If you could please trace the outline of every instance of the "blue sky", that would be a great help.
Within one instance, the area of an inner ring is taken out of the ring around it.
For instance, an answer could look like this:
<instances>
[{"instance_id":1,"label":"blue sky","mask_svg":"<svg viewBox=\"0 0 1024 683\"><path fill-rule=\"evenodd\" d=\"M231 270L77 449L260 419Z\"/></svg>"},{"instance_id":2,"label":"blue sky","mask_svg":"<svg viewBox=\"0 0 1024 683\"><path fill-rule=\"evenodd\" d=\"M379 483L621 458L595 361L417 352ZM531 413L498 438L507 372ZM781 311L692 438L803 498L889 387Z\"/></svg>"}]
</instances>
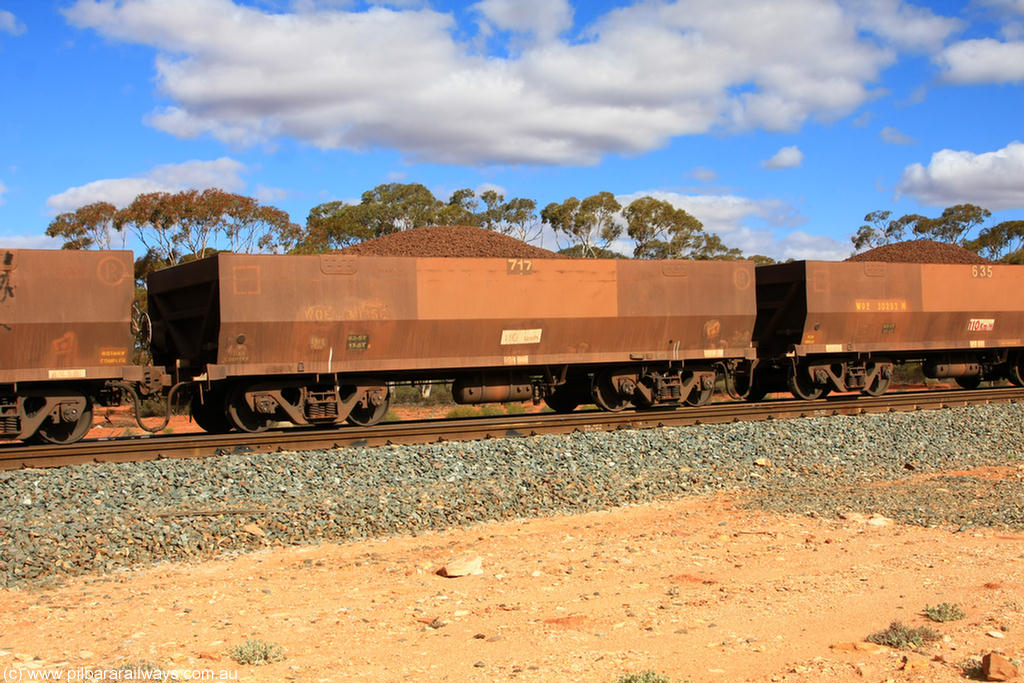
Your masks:
<instances>
[{"instance_id":1,"label":"blue sky","mask_svg":"<svg viewBox=\"0 0 1024 683\"><path fill-rule=\"evenodd\" d=\"M732 246L778 258L843 258L851 252L849 238L870 210L936 215L952 204L971 202L993 210L992 222L1024 218L1024 0L912 3L895 0L646 0L641 2L530 0L360 2L341 0L0 0L0 246L56 246L42 235L54 215L100 199L123 205L140 192L214 186L253 196L286 210L301 225L312 207L329 200L353 200L382 182L423 183L441 199L462 186L551 202L610 190L624 203L648 193L686 209Z\"/></svg>"}]
</instances>

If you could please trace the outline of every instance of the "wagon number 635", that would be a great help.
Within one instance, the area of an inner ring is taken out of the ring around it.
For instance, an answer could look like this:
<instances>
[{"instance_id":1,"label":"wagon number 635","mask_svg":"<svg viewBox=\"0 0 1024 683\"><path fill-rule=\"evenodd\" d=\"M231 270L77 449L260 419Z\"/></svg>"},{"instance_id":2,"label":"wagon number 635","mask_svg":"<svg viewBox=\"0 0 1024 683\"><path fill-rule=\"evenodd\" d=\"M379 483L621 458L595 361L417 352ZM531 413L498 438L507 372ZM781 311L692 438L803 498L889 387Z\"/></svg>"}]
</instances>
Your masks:
<instances>
[{"instance_id":1,"label":"wagon number 635","mask_svg":"<svg viewBox=\"0 0 1024 683\"><path fill-rule=\"evenodd\" d=\"M993 270L991 265L972 265L971 270L972 278L993 278Z\"/></svg>"}]
</instances>

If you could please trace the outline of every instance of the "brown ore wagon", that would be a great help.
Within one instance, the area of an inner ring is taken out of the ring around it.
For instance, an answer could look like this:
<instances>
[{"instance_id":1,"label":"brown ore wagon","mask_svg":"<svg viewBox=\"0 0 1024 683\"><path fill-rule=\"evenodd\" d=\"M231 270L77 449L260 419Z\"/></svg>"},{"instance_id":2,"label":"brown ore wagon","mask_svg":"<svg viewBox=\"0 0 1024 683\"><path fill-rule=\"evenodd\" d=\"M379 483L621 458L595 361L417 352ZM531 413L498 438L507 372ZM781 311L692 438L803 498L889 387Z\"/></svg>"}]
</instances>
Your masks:
<instances>
[{"instance_id":1,"label":"brown ore wagon","mask_svg":"<svg viewBox=\"0 0 1024 683\"><path fill-rule=\"evenodd\" d=\"M40 440L55 443L68 443L79 440L91 426L93 403L120 400L110 382L142 379L143 368L131 365L134 341L131 329L131 311L134 293L133 254L129 251L98 251L0 249L0 438Z\"/></svg>"},{"instance_id":2,"label":"brown ore wagon","mask_svg":"<svg viewBox=\"0 0 1024 683\"><path fill-rule=\"evenodd\" d=\"M757 268L758 315L754 333L760 360L750 398L759 398L766 391L787 388L800 398L816 398L832 390L859 390L872 395L882 394L890 384L894 363L920 361L926 377L952 378L965 387L975 387L983 380L1007 379L1020 386L1024 367L1024 266L987 264L933 264L803 261Z\"/></svg>"},{"instance_id":3,"label":"brown ore wagon","mask_svg":"<svg viewBox=\"0 0 1024 683\"><path fill-rule=\"evenodd\" d=\"M454 400L465 403L541 400L562 412L591 401L608 410L664 403L703 403L710 399L716 373L728 363L754 358L750 339L755 317L754 272L750 262L713 262L544 259L369 257L339 255L247 255L227 253L154 273L148 282L156 364L177 364L177 380L198 380L201 389L193 400L193 416L204 429L258 431L279 420L298 424L375 423L386 413L393 383L452 379Z\"/></svg>"}]
</instances>

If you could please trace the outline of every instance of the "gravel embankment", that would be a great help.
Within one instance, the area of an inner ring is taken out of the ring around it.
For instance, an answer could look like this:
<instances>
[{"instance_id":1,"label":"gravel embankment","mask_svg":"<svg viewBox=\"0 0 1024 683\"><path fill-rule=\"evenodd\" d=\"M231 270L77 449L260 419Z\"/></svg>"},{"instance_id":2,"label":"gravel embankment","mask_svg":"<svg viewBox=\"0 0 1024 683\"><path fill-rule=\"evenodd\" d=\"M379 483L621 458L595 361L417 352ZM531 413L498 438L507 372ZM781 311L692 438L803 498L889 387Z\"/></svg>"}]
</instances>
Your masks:
<instances>
[{"instance_id":1,"label":"gravel embankment","mask_svg":"<svg viewBox=\"0 0 1024 683\"><path fill-rule=\"evenodd\" d=\"M973 407L941 411L805 419L425 445L68 467L59 469L0 472L0 585L47 582L55 577L166 559L197 558L264 545L348 540L495 520L590 510L724 490L744 491L747 506L829 516L846 511L878 513L909 524L1024 527L1024 487L1015 474L1005 483L958 477L923 479L921 474L991 465L1017 465L1023 454L1024 404Z\"/></svg>"}]
</instances>

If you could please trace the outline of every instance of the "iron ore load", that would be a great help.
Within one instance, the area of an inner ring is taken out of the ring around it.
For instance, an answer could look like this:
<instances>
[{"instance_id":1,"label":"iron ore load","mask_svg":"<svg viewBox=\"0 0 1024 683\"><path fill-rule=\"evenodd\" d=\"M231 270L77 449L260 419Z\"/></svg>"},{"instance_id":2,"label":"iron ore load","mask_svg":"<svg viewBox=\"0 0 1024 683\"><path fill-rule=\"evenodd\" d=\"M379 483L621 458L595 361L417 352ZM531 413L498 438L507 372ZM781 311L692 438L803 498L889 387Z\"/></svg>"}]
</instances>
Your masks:
<instances>
[{"instance_id":1,"label":"iron ore load","mask_svg":"<svg viewBox=\"0 0 1024 683\"><path fill-rule=\"evenodd\" d=\"M938 253L933 245L909 243L845 262L803 261L755 268L747 261L662 261L567 259L508 238L473 240L473 228L420 229L348 252L322 255L252 255L225 253L153 273L147 282L153 365L132 364L134 275L131 252L0 250L0 438L70 443L83 437L91 425L93 406L149 396L188 396L194 421L208 431L261 431L278 422L322 426L375 424L386 415L394 385L451 381L454 401L466 404L534 400L563 413L587 403L609 411L706 404L721 377L732 394L752 401L782 390L802 399L817 399L832 391L884 394L899 364L919 361L927 377L951 378L966 388L993 379L1024 386L1024 267L986 263L945 249L931 264L902 262ZM416 247L424 239L434 240L432 253Z\"/></svg>"}]
</instances>

